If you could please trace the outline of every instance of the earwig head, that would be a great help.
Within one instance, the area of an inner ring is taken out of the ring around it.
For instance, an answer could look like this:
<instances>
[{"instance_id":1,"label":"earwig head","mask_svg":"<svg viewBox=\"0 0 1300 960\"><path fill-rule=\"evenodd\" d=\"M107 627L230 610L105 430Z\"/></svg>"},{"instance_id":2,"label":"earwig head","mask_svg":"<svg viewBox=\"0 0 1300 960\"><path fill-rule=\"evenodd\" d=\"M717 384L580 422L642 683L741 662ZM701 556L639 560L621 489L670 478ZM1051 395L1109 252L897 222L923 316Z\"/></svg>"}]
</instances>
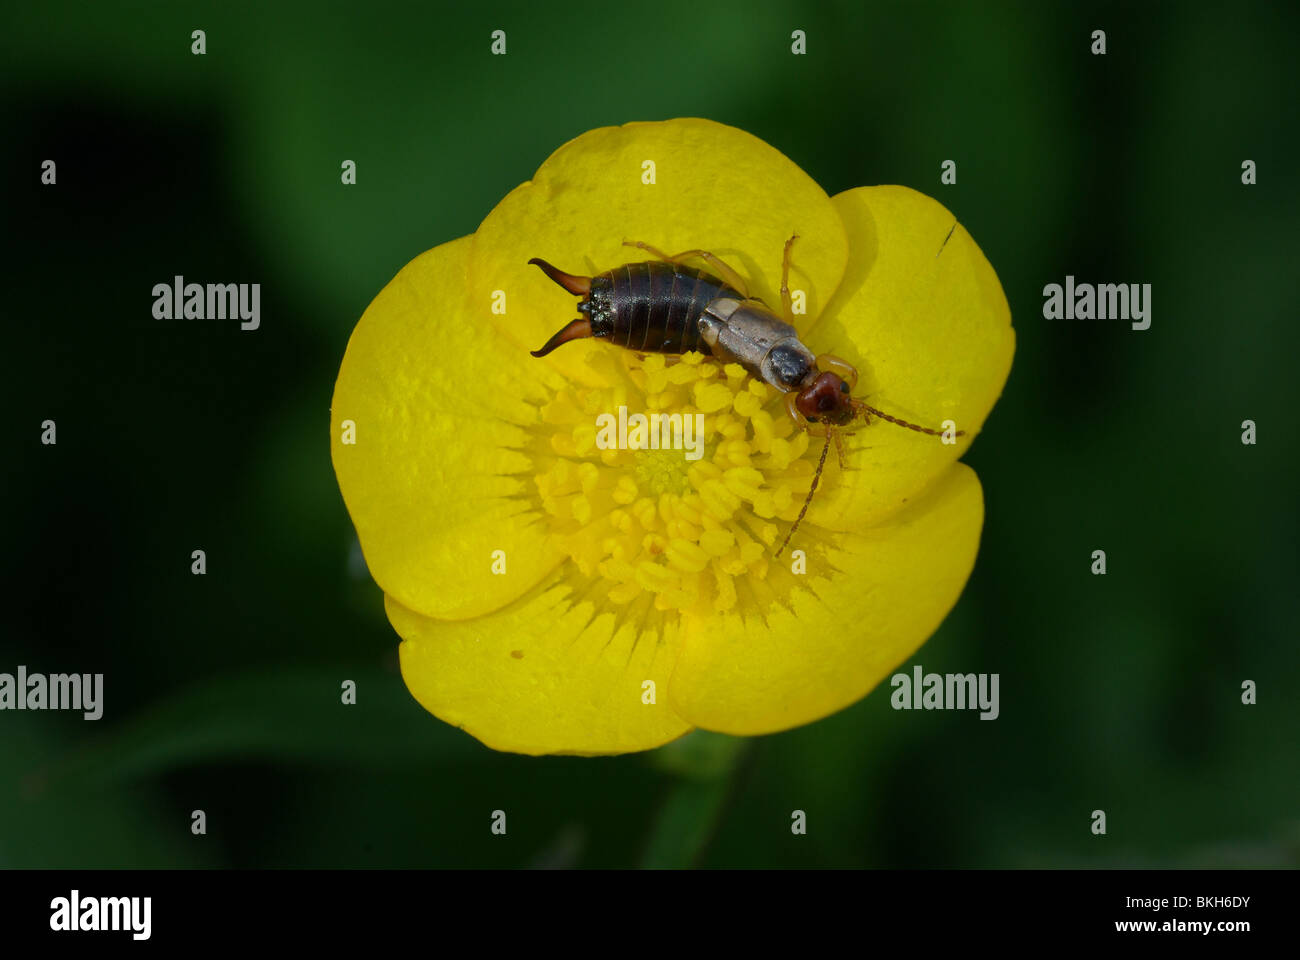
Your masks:
<instances>
[{"instance_id":1,"label":"earwig head","mask_svg":"<svg viewBox=\"0 0 1300 960\"><path fill-rule=\"evenodd\" d=\"M849 384L834 373L824 372L819 374L798 391L795 402L798 412L811 422L843 426L848 423L858 414L851 400Z\"/></svg>"},{"instance_id":2,"label":"earwig head","mask_svg":"<svg viewBox=\"0 0 1300 960\"><path fill-rule=\"evenodd\" d=\"M900 427L934 436L947 437L947 431L927 427L893 416L851 396L849 383L833 372L822 372L811 379L794 394L792 403L788 394L787 403L792 405L791 415L796 411L810 422L842 427L859 418L868 424L873 416ZM966 435L964 430L954 430L952 435L958 437Z\"/></svg>"},{"instance_id":3,"label":"earwig head","mask_svg":"<svg viewBox=\"0 0 1300 960\"><path fill-rule=\"evenodd\" d=\"M800 525L811 503L818 486L832 440L836 445L842 470L846 463L840 432L835 428L846 426L859 417L867 424L875 417L898 426L925 434L942 437L949 443L948 432L930 428L894 416L850 396L850 384L834 372L824 372L811 376L798 391L786 394L786 409L793 419L798 413L811 423L824 423L824 445L809 490L799 514L775 555L779 557ZM953 436L964 436L966 431L953 429ZM852 374L852 368L840 361L841 365Z\"/></svg>"}]
</instances>

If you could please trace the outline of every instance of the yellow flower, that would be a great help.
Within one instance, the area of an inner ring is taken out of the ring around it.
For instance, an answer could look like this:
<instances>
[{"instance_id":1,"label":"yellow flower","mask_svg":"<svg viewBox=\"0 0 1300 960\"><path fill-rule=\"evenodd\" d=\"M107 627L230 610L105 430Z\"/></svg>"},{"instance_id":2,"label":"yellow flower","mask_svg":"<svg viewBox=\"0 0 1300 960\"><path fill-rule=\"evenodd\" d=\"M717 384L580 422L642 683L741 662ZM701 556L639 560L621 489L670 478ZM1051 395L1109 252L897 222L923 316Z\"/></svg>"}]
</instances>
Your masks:
<instances>
[{"instance_id":1,"label":"yellow flower","mask_svg":"<svg viewBox=\"0 0 1300 960\"><path fill-rule=\"evenodd\" d=\"M1000 395L1015 349L1009 309L995 273L966 230L938 202L903 187L858 188L830 198L787 157L747 133L708 121L689 119L597 129L570 141L492 211L474 235L441 245L412 260L374 299L351 336L332 400L332 460L371 573L384 592L407 686L425 708L498 750L526 753L610 754L654 748L697 727L741 736L777 731L814 721L859 700L924 642L955 603L974 564L983 517L982 491L974 472L958 461ZM620 245L638 239L664 250L708 249L738 270L766 303L778 305L782 244L797 230L790 284L807 297L799 337L816 353L833 353L856 365L861 378L853 394L898 417L935 426L950 418L966 434L952 444L875 420L846 439L847 469L830 456L813 504L788 549L805 551L806 573L773 555L803 503L822 444L787 418L780 393L706 357L640 357L601 340L576 340L539 361L528 355L574 314L575 300L527 262L539 256L572 273L591 275L647 256ZM596 418L625 405L632 412L703 413L704 457L692 463L680 450L604 450L595 441Z\"/></svg>"}]
</instances>

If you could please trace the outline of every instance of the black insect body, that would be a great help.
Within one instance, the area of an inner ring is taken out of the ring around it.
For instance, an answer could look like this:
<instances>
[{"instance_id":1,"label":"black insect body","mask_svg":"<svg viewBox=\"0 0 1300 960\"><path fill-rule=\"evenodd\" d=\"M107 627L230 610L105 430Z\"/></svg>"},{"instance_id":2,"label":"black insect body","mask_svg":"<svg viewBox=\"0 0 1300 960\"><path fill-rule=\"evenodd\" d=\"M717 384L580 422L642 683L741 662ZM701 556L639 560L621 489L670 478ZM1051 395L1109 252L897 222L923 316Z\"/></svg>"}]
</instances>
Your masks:
<instances>
[{"instance_id":1,"label":"black insect body","mask_svg":"<svg viewBox=\"0 0 1300 960\"><path fill-rule=\"evenodd\" d=\"M624 243L654 254L659 260L626 264L592 277L569 275L538 258L530 259L561 287L582 298L577 308L581 316L557 331L533 356L543 357L570 340L593 337L634 351L679 354L695 351L742 366L750 375L785 393L788 414L805 430L812 424L823 425L825 444L804 506L777 553L778 557L803 518L815 492L833 438L843 466L843 452L838 429L860 418L867 424L872 416L935 437L943 433L889 415L851 396L858 374L849 363L831 355L816 355L800 341L794 327L789 286L790 250L797 235L785 242L781 291L784 319L758 299L750 296L743 278L713 254L698 249L670 257L644 243ZM706 262L714 272L688 266L682 262L695 256Z\"/></svg>"},{"instance_id":2,"label":"black insect body","mask_svg":"<svg viewBox=\"0 0 1300 960\"><path fill-rule=\"evenodd\" d=\"M659 261L626 264L592 278L576 277L563 273L541 259L530 260L565 289L584 296L577 309L586 316L576 319L556 333L540 350L531 352L534 357L545 356L561 344L580 337L595 337L635 351L683 354L694 350L711 356L711 346L701 338L700 320L714 301L746 299L742 293L700 269Z\"/></svg>"}]
</instances>

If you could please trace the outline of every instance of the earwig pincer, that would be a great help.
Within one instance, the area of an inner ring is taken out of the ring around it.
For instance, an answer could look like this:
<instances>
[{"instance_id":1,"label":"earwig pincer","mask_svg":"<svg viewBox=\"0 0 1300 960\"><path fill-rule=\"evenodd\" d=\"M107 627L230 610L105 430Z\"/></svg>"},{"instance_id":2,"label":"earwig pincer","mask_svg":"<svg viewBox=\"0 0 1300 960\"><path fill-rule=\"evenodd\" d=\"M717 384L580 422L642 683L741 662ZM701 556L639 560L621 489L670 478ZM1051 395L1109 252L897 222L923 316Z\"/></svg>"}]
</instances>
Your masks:
<instances>
[{"instance_id":1,"label":"earwig pincer","mask_svg":"<svg viewBox=\"0 0 1300 960\"><path fill-rule=\"evenodd\" d=\"M842 429L860 418L865 425L874 417L927 435L942 436L943 432L891 416L850 395L859 378L854 366L830 354L816 355L797 337L789 287L790 253L797 234L786 241L782 266L782 316L748 292L747 283L730 267L707 250L691 250L671 257L642 242L623 242L659 258L653 261L628 263L592 277L569 275L537 257L529 260L565 290L580 297L579 316L556 332L533 356L544 357L559 346L576 339L597 338L634 351L679 354L694 351L742 366L750 375L784 393L788 415L805 430L817 424L824 430L825 443L804 505L775 555L779 556L802 521L817 488L832 439L843 467ZM685 265L693 257L706 263L708 270Z\"/></svg>"}]
</instances>

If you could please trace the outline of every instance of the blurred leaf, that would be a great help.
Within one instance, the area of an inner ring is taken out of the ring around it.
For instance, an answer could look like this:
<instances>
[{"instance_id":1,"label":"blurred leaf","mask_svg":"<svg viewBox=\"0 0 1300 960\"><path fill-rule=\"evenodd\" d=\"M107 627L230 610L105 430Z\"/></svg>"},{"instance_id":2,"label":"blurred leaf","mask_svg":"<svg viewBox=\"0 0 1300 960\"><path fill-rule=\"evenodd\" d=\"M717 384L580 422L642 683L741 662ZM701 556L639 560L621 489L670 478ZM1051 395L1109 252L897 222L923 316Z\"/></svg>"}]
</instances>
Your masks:
<instances>
[{"instance_id":1,"label":"blurred leaf","mask_svg":"<svg viewBox=\"0 0 1300 960\"><path fill-rule=\"evenodd\" d=\"M723 778L732 770L747 743L746 739L701 730L697 730L663 746L649 755L650 763L658 769L687 778L701 780L711 780Z\"/></svg>"},{"instance_id":2,"label":"blurred leaf","mask_svg":"<svg viewBox=\"0 0 1300 960\"><path fill-rule=\"evenodd\" d=\"M705 731L695 731L655 751L651 758L652 765L676 774L682 779L672 787L653 829L642 866L653 869L679 869L694 866L714 833L732 786L734 777L752 741Z\"/></svg>"},{"instance_id":3,"label":"blurred leaf","mask_svg":"<svg viewBox=\"0 0 1300 960\"><path fill-rule=\"evenodd\" d=\"M163 826L168 811L155 792L127 783L87 790L82 783L51 784L38 776L0 778L0 870L37 869L186 868L220 866L219 853L212 846L190 844L187 820L172 831ZM0 768L11 773L31 770L39 758L59 754L69 726L49 723L46 714L22 714L6 718L5 735L0 740Z\"/></svg>"},{"instance_id":4,"label":"blurred leaf","mask_svg":"<svg viewBox=\"0 0 1300 960\"><path fill-rule=\"evenodd\" d=\"M310 764L350 763L373 768L422 763L439 763L472 758L486 750L465 734L430 716L411 699L398 676L377 671L363 673L347 667L284 670L226 678L200 685L164 700L107 734L98 742L66 756L45 773L51 780L73 777L109 782L153 775L172 768L235 759L274 759ZM341 703L342 681L357 682L356 705Z\"/></svg>"},{"instance_id":5,"label":"blurred leaf","mask_svg":"<svg viewBox=\"0 0 1300 960\"><path fill-rule=\"evenodd\" d=\"M673 788L654 828L642 866L651 869L678 869L689 868L695 864L712 834L729 790L729 780L722 779L709 781L688 781L680 783Z\"/></svg>"}]
</instances>

